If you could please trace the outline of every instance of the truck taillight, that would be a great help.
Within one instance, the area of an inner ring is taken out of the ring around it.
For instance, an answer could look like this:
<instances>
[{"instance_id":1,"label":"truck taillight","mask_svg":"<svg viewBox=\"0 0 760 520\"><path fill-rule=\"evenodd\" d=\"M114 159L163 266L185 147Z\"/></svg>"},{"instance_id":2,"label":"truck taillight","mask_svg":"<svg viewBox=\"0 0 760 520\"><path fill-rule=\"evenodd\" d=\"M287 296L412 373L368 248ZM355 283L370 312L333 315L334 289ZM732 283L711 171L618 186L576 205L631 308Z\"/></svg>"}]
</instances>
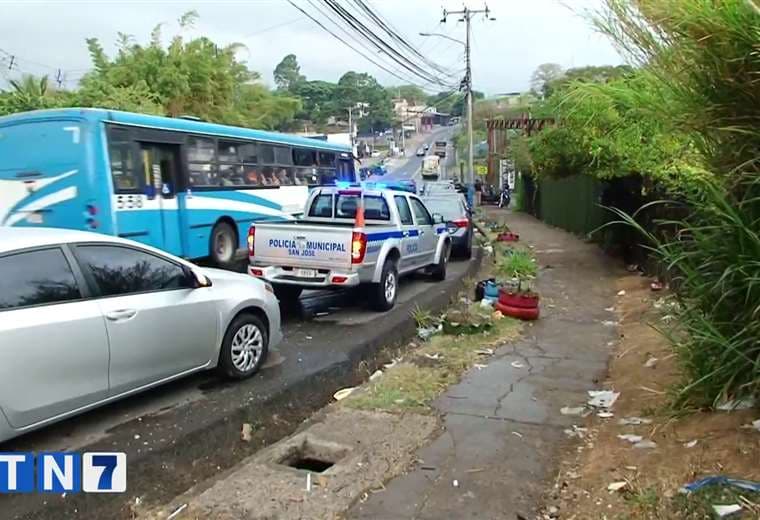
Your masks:
<instances>
[{"instance_id":1,"label":"truck taillight","mask_svg":"<svg viewBox=\"0 0 760 520\"><path fill-rule=\"evenodd\" d=\"M254 256L254 252L255 230L255 226L251 225L249 228L247 240L248 250L248 255L250 256Z\"/></svg>"},{"instance_id":2,"label":"truck taillight","mask_svg":"<svg viewBox=\"0 0 760 520\"><path fill-rule=\"evenodd\" d=\"M352 235L351 250L351 260L352 264L358 264L363 262L366 253L367 245L367 237L365 233L355 231Z\"/></svg>"}]
</instances>

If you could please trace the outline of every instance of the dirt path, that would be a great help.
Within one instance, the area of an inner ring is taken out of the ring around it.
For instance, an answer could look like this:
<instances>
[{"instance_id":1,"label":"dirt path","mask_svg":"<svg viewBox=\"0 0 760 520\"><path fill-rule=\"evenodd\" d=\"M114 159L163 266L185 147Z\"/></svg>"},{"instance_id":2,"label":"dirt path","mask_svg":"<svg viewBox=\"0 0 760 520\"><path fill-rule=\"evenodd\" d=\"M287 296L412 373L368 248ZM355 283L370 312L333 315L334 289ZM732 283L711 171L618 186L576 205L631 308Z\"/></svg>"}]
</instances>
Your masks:
<instances>
[{"instance_id":1,"label":"dirt path","mask_svg":"<svg viewBox=\"0 0 760 520\"><path fill-rule=\"evenodd\" d=\"M410 472L389 482L385 491L374 493L364 502L356 504L348 514L348 518L405 519L477 518L482 519L531 518L541 498L547 480L555 474L561 449L568 439L564 431L583 419L560 414L561 407L582 405L587 399L586 391L594 388L605 377L609 355L618 338L612 307L615 301L616 279L624 273L594 245L588 244L565 232L551 228L528 216L516 213L505 216L508 224L533 246L540 266L538 289L541 295L542 318L526 329L522 339L498 350L487 366L476 367L458 384L448 389L434 404L443 417L445 431L435 441L417 451L418 462ZM507 214L496 210L492 216Z\"/></svg>"}]
</instances>

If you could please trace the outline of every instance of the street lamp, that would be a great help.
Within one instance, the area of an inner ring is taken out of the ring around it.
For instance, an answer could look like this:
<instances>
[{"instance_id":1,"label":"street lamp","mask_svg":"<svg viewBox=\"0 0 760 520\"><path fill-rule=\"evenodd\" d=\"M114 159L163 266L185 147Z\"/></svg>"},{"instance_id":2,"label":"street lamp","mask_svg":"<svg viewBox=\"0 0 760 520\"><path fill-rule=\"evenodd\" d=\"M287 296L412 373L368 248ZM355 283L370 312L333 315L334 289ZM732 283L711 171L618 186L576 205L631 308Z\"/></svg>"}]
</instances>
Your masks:
<instances>
[{"instance_id":1,"label":"street lamp","mask_svg":"<svg viewBox=\"0 0 760 520\"><path fill-rule=\"evenodd\" d=\"M466 43L462 41L444 34L438 33L430 33L420 32L419 35L425 37L429 37L434 36L444 38L453 41L462 45L466 47Z\"/></svg>"}]
</instances>

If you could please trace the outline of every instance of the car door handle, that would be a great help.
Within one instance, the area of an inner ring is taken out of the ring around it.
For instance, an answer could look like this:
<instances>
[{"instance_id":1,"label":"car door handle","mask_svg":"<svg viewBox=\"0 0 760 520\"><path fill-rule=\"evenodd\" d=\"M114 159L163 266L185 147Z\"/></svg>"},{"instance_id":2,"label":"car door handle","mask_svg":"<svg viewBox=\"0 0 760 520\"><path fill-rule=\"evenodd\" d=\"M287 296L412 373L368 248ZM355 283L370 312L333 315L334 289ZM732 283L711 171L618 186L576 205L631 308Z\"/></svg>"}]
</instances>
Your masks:
<instances>
[{"instance_id":1,"label":"car door handle","mask_svg":"<svg viewBox=\"0 0 760 520\"><path fill-rule=\"evenodd\" d=\"M410 231L404 231L403 234L404 237L408 237L410 233L408 232Z\"/></svg>"},{"instance_id":2,"label":"car door handle","mask_svg":"<svg viewBox=\"0 0 760 520\"><path fill-rule=\"evenodd\" d=\"M124 321L132 318L137 314L137 310L133 309L122 309L111 311L105 314L106 318L112 321Z\"/></svg>"},{"instance_id":3,"label":"car door handle","mask_svg":"<svg viewBox=\"0 0 760 520\"><path fill-rule=\"evenodd\" d=\"M424 229L423 231L422 229L420 232L420 235L424 235L425 233Z\"/></svg>"}]
</instances>

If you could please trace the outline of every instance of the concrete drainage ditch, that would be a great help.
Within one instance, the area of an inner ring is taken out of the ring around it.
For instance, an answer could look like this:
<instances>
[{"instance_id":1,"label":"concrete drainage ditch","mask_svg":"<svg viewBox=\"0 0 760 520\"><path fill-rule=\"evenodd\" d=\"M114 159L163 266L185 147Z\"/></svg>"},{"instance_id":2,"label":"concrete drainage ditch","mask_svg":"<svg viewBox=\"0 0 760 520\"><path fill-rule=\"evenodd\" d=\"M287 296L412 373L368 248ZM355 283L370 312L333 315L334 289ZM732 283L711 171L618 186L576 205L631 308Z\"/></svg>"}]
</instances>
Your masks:
<instances>
[{"instance_id":1,"label":"concrete drainage ditch","mask_svg":"<svg viewBox=\"0 0 760 520\"><path fill-rule=\"evenodd\" d=\"M383 487L384 482L402 473L413 464L415 451L439 432L440 424L437 416L406 414L402 415L352 410L340 405L332 405L309 420L295 434L276 443L250 457L212 482L206 482L188 491L160 510L138 515L138 518L165 518L185 505L175 519L202 518L229 519L267 519L335 518L349 509L351 505Z\"/></svg>"}]
</instances>

